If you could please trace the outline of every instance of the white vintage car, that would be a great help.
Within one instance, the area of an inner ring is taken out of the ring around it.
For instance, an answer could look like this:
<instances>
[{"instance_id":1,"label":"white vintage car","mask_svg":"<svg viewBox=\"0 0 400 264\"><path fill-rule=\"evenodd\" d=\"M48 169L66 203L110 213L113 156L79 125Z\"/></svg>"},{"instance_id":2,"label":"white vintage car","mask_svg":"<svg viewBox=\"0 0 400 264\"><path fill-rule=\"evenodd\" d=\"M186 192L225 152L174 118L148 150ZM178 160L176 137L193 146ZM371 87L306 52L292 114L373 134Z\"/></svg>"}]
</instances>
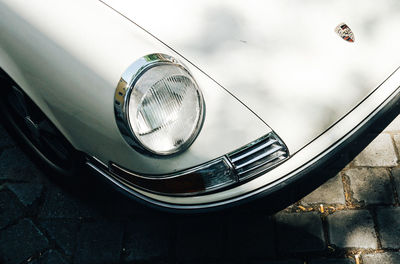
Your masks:
<instances>
[{"instance_id":1,"label":"white vintage car","mask_svg":"<svg viewBox=\"0 0 400 264\"><path fill-rule=\"evenodd\" d=\"M379 132L399 113L400 53L396 51L400 44L400 3L396 0L368 1L339 0L330 2L277 0L261 1L197 1L57 0L0 0L0 63L2 82L1 106L6 125L14 130L47 165L63 176L72 175L85 165L133 198L158 208L189 212L225 208L253 200L272 201L271 207L283 206L309 192L335 173L372 140L371 134Z\"/></svg>"}]
</instances>

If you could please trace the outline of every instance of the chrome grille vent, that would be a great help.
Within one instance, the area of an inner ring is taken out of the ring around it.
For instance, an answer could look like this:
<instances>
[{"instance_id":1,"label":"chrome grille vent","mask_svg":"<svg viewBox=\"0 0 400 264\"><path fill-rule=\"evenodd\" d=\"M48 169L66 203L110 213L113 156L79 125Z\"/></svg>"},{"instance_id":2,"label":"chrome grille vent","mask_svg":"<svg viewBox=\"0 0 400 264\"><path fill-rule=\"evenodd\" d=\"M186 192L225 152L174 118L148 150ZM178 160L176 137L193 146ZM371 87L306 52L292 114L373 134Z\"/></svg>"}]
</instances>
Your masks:
<instances>
[{"instance_id":1,"label":"chrome grille vent","mask_svg":"<svg viewBox=\"0 0 400 264\"><path fill-rule=\"evenodd\" d=\"M273 131L265 136L236 151L227 155L237 173L239 180L244 180L255 176L270 169L275 165L287 158L289 154L287 149L283 142L278 138Z\"/></svg>"}]
</instances>

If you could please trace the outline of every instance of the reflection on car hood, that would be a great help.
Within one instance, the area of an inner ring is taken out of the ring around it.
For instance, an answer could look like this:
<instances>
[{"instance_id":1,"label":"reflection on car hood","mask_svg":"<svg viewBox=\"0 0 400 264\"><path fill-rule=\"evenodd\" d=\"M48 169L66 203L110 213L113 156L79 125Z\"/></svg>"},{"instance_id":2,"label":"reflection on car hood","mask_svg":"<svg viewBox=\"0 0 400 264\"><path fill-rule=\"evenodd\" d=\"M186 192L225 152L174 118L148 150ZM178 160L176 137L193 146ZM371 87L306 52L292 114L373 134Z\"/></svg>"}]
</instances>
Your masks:
<instances>
[{"instance_id":1,"label":"reflection on car hood","mask_svg":"<svg viewBox=\"0 0 400 264\"><path fill-rule=\"evenodd\" d=\"M324 131L349 111L367 95L378 86L399 66L400 53L395 50L400 44L400 33L395 29L400 28L400 2L394 0L372 1L348 1L344 0L329 2L315 0L293 1L288 0L235 2L231 1L144 1L106 0L105 2L132 20L181 54L228 90L251 109L282 137L292 153L298 150ZM354 32L355 42L351 43L344 40L335 32L335 27L344 21Z\"/></svg>"}]
</instances>

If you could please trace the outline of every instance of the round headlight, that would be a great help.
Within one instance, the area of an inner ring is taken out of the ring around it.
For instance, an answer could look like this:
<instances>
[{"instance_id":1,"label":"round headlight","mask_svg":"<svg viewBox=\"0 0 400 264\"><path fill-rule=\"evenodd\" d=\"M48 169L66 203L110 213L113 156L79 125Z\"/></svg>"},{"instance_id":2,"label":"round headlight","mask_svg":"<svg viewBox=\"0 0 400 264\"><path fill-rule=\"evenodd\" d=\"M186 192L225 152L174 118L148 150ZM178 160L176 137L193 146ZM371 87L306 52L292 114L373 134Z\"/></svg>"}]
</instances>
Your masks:
<instances>
[{"instance_id":1,"label":"round headlight","mask_svg":"<svg viewBox=\"0 0 400 264\"><path fill-rule=\"evenodd\" d=\"M117 88L115 102L116 115L123 118L131 138L128 143L133 141L139 143L131 145L140 147L154 154L165 155L176 153L187 149L194 140L200 131L204 115L204 102L202 94L192 75L181 63L169 56L161 54L154 54L143 57L133 64L121 78L127 87L121 89L120 84Z\"/></svg>"}]
</instances>

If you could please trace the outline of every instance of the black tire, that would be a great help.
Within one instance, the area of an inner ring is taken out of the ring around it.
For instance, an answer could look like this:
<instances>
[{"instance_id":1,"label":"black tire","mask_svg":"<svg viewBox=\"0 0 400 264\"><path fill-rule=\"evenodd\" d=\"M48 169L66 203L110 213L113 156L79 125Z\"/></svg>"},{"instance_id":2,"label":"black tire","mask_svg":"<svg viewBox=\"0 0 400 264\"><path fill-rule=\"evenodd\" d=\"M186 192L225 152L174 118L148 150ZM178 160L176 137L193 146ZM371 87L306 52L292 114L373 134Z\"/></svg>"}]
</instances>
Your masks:
<instances>
[{"instance_id":1,"label":"black tire","mask_svg":"<svg viewBox=\"0 0 400 264\"><path fill-rule=\"evenodd\" d=\"M43 169L64 178L68 178L76 176L82 169L84 162L84 156L72 146L62 134L31 99L9 78L4 73L0 77L0 109L2 118L2 122L6 129L27 154Z\"/></svg>"}]
</instances>

